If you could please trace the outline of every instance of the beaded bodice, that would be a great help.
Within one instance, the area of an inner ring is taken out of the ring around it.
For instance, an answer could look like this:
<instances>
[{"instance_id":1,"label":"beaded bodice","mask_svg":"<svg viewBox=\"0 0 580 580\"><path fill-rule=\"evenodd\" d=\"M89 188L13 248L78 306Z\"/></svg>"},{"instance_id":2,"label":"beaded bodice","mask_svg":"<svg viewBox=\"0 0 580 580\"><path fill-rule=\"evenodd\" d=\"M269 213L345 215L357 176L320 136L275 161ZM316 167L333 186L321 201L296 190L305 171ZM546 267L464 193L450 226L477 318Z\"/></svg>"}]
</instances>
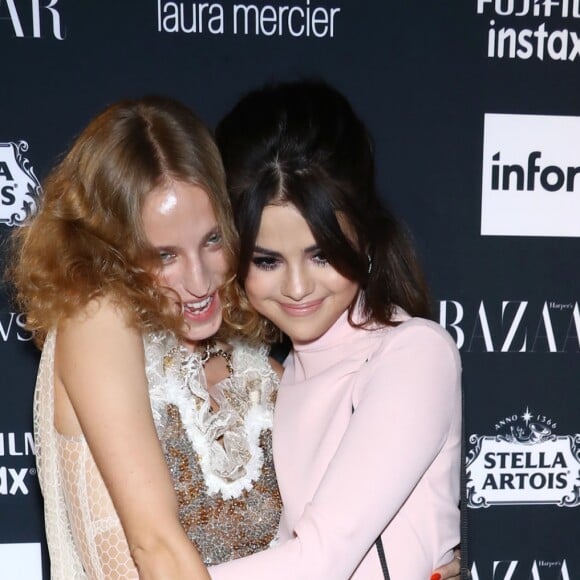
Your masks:
<instances>
[{"instance_id":1,"label":"beaded bodice","mask_svg":"<svg viewBox=\"0 0 580 580\"><path fill-rule=\"evenodd\" d=\"M175 344L169 350L166 337L152 335L145 341L148 379L155 421L179 502L181 523L191 539L198 547L205 563L209 565L248 555L266 548L274 538L278 526L281 503L274 471L271 446L271 432L273 408L278 380L267 361L266 352L234 341L232 355L233 374L211 388L211 398L206 384L200 355L191 353ZM217 410L212 410L211 399L217 403Z\"/></svg>"}]
</instances>

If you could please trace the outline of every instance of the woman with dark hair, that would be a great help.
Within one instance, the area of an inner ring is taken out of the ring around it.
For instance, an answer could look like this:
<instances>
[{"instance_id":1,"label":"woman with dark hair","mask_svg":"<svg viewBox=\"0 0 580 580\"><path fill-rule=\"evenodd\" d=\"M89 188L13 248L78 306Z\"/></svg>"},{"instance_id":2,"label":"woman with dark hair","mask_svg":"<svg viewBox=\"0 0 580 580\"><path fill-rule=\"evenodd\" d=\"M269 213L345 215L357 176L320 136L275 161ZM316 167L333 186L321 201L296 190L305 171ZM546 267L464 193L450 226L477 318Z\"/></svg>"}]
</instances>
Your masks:
<instances>
[{"instance_id":1,"label":"woman with dark hair","mask_svg":"<svg viewBox=\"0 0 580 580\"><path fill-rule=\"evenodd\" d=\"M43 493L52 580L209 579L206 566L265 549L276 534L281 504L272 463L270 430L278 378L268 361L267 348L236 339L236 335L255 336L259 317L245 305L232 278L238 248L220 155L208 130L185 106L169 99L151 97L115 103L92 120L45 182L39 212L14 235L12 275L19 304L42 352L35 396L34 417L40 485Z\"/></svg>"},{"instance_id":2,"label":"woman with dark hair","mask_svg":"<svg viewBox=\"0 0 580 580\"><path fill-rule=\"evenodd\" d=\"M452 340L442 328L430 321L427 290L411 244L403 228L380 201L375 187L373 143L344 96L323 83L307 82L276 85L248 94L219 125L217 132L241 243L238 277L255 309L264 316L263 336L272 339L280 329L292 340L293 349L287 360L277 400L274 425L274 457L283 504L278 547L210 570L214 579L377 579L387 577L386 566L392 580L418 580L427 578L432 568L450 560L459 539L459 482L461 403L459 354Z\"/></svg>"}]
</instances>

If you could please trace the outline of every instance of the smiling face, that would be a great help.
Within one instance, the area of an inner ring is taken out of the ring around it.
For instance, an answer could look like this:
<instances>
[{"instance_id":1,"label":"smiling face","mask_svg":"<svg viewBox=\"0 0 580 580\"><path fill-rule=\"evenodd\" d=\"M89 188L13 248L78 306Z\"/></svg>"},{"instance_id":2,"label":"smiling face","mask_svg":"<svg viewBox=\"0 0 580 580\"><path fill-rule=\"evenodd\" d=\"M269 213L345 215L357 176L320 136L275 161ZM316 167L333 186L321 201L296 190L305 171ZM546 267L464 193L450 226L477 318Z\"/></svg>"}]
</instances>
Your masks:
<instances>
[{"instance_id":1,"label":"smiling face","mask_svg":"<svg viewBox=\"0 0 580 580\"><path fill-rule=\"evenodd\" d=\"M317 339L325 333L348 308L355 299L359 290L359 285L341 275L326 260L316 242L306 221L292 204L279 205L267 205L263 211L255 248L245 283L245 289L251 303L256 310L288 335L294 344L304 344Z\"/></svg>"},{"instance_id":2,"label":"smiling face","mask_svg":"<svg viewBox=\"0 0 580 580\"><path fill-rule=\"evenodd\" d=\"M183 307L183 315L188 327L185 336L192 345L215 334L221 325L222 317L222 305L217 291L223 283L228 267L223 249L221 233L209 197L203 189L195 185L178 181L169 181L154 189L147 197L142 210L143 228L148 241L161 258L161 268L158 273L159 284L173 290L172 299L177 295Z\"/></svg>"}]
</instances>

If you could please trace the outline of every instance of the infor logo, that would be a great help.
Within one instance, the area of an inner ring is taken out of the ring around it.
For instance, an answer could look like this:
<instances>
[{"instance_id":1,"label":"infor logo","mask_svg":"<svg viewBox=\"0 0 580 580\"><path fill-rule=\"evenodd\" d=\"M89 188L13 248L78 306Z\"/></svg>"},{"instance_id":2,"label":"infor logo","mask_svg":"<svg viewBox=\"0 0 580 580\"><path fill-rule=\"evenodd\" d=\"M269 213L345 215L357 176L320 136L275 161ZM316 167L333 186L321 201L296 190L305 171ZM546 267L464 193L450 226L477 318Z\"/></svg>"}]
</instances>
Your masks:
<instances>
[{"instance_id":1,"label":"infor logo","mask_svg":"<svg viewBox=\"0 0 580 580\"><path fill-rule=\"evenodd\" d=\"M486 114L484 121L482 184L481 234L499 236L531 236L580 237L580 154L580 117L565 116L500 114Z\"/></svg>"}]
</instances>

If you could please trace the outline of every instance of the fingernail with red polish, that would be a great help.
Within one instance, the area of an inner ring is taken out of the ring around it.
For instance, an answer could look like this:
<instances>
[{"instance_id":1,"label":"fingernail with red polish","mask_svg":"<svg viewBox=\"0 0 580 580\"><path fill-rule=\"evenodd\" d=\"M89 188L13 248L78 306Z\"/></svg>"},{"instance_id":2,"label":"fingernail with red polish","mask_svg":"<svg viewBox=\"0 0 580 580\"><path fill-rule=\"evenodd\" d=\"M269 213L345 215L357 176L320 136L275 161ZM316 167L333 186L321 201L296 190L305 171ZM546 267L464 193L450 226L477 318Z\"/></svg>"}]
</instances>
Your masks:
<instances>
[{"instance_id":1,"label":"fingernail with red polish","mask_svg":"<svg viewBox=\"0 0 580 580\"><path fill-rule=\"evenodd\" d=\"M431 575L430 580L441 580L441 574L437 573L435 573Z\"/></svg>"}]
</instances>

